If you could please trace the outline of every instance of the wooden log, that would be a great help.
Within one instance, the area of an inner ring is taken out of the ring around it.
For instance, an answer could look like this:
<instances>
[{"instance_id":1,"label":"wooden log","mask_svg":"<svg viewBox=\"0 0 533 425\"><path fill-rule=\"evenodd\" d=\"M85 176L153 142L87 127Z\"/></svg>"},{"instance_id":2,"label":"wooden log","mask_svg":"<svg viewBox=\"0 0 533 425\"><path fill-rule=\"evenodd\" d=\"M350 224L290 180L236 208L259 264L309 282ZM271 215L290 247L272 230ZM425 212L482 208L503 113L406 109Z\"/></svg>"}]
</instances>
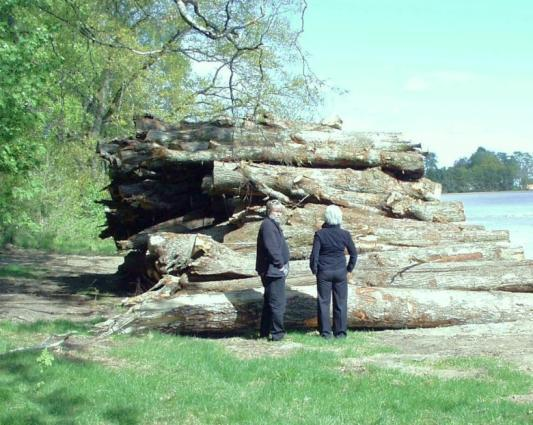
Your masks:
<instances>
[{"instance_id":1,"label":"wooden log","mask_svg":"<svg viewBox=\"0 0 533 425\"><path fill-rule=\"evenodd\" d=\"M176 167L184 165L200 165L217 161L238 161L242 160L315 167L336 167L359 168L380 167L384 170L395 174L402 179L414 179L423 177L424 165L423 156L418 152L411 151L405 152L386 151L368 147L360 148L347 144L328 143L312 148L308 146L292 142L278 142L270 143L261 138L252 145L237 145L211 144L205 149L199 148L184 150L170 149L158 143L133 139L125 140L116 140L98 145L98 152L114 169L118 169L123 173L130 173L140 169L157 170L163 168Z\"/></svg>"},{"instance_id":2,"label":"wooden log","mask_svg":"<svg viewBox=\"0 0 533 425\"><path fill-rule=\"evenodd\" d=\"M357 267L352 274L354 285L367 287L464 290L479 291L490 291L533 292L533 261L516 262L502 261L469 261L463 262L413 264L404 269L392 268L372 268L361 265ZM183 284L181 289L189 292L221 292L257 288L261 288L261 282L258 276L252 278L217 281L205 281L187 282ZM310 271L290 273L287 282L288 287L312 285L316 283L315 278Z\"/></svg>"},{"instance_id":3,"label":"wooden log","mask_svg":"<svg viewBox=\"0 0 533 425\"><path fill-rule=\"evenodd\" d=\"M342 131L336 126L325 123L321 124L283 121L270 118L261 118L256 122L245 120L236 120L225 118L207 122L182 122L176 125L170 125L149 115L139 116L134 118L137 134L144 134L144 139L155 142L169 145L173 144L177 147L181 143L214 141L220 144L244 146L255 145L259 140L263 143L270 141L281 142L288 141L313 147L329 143L350 145L354 147L367 148L374 148L391 151L408 151L420 148L420 145L407 140L401 139L401 133L381 132L356 132Z\"/></svg>"},{"instance_id":4,"label":"wooden log","mask_svg":"<svg viewBox=\"0 0 533 425\"><path fill-rule=\"evenodd\" d=\"M417 288L440 289L471 290L475 291L496 290L516 292L533 292L533 260L483 260L475 254L460 254L449 256L430 257L427 261L417 261L399 265L386 266L380 265L376 266L374 258L369 259L362 255L358 265L352 274L352 282L358 286L375 287ZM250 278L201 281L187 281L183 284L181 289L189 291L225 291L261 287L261 280L255 276ZM315 283L315 278L309 270L308 260L291 261L287 285L292 286L311 285ZM252 256L241 256L240 264L242 269L248 269L252 274L256 258Z\"/></svg>"},{"instance_id":5,"label":"wooden log","mask_svg":"<svg viewBox=\"0 0 533 425\"><path fill-rule=\"evenodd\" d=\"M350 232L361 252L368 252L392 250L407 247L431 247L451 244L509 242L509 231L492 231L486 230L481 226L458 223L431 223L408 219L398 219L373 215L365 215L350 208L342 208L343 214L343 227ZM306 204L304 208L297 208L287 211L284 227L284 234L289 244L292 259L307 258L310 253L314 232L322 226L325 206L316 204ZM260 223L256 221L246 222L241 227L228 233L224 237L224 244L239 252L253 252L257 233Z\"/></svg>"},{"instance_id":6,"label":"wooden log","mask_svg":"<svg viewBox=\"0 0 533 425\"><path fill-rule=\"evenodd\" d=\"M419 248L417 247L401 247L391 250L363 253L358 256L358 266L379 268L380 267L394 267L399 270L415 264L440 262L441 263L456 262L479 261L521 261L525 259L523 248L511 246L508 242L496 242L492 243L475 243L445 244Z\"/></svg>"},{"instance_id":7,"label":"wooden log","mask_svg":"<svg viewBox=\"0 0 533 425\"><path fill-rule=\"evenodd\" d=\"M206 227L211 226L214 222L214 217L209 217L207 211L200 209L191 212L185 215L167 220L145 229L136 234L129 237L128 239L115 241L118 248L124 250L132 249L141 250L146 250L149 236L158 232L181 233L190 233Z\"/></svg>"},{"instance_id":8,"label":"wooden log","mask_svg":"<svg viewBox=\"0 0 533 425\"><path fill-rule=\"evenodd\" d=\"M251 182L255 184L260 183L280 192L292 199L299 200L310 197L330 201L339 200L342 206L341 198L346 197L349 204L351 194L378 194L384 196L393 192L416 199L431 201L439 200L441 195L441 185L425 178L414 181L400 181L377 168L373 168L362 171L349 169L320 169L264 164L225 162L215 161L213 169L213 180L211 190L217 193L243 194L242 188Z\"/></svg>"},{"instance_id":9,"label":"wooden log","mask_svg":"<svg viewBox=\"0 0 533 425\"><path fill-rule=\"evenodd\" d=\"M458 202L449 203L437 201L441 193L441 185L425 178L412 182L398 180L376 168L360 171L348 169L315 169L244 163L226 163L215 161L212 178L205 179L202 185L204 190L212 193L248 196L259 193L278 199L287 204L292 203L312 202L333 203L341 206L362 209L366 208L382 214L390 214L396 217L408 217L428 221L448 222L453 221L464 221L465 217L462 203Z\"/></svg>"},{"instance_id":10,"label":"wooden log","mask_svg":"<svg viewBox=\"0 0 533 425\"><path fill-rule=\"evenodd\" d=\"M533 294L501 292L481 292L449 290L382 288L363 288L350 286L348 290L348 326L352 329L377 328L400 328L433 327L450 325L492 323L530 318L533 313ZM179 295L169 299L148 300L131 308L128 312L102 323L99 327L102 334L137 332L153 329L176 333L194 333L227 334L252 331L258 329L262 299L262 289L251 289L240 291ZM303 329L316 328L316 286L291 287L287 292L287 306L285 321L287 329Z\"/></svg>"},{"instance_id":11,"label":"wooden log","mask_svg":"<svg viewBox=\"0 0 533 425\"><path fill-rule=\"evenodd\" d=\"M251 261L242 261L247 257L237 255L229 248L215 241L211 237L197 233L193 234L177 234L162 232L148 236L148 255L153 258L154 267L160 278L167 274L180 275L186 271L190 279L226 279L255 276L255 263Z\"/></svg>"}]
</instances>

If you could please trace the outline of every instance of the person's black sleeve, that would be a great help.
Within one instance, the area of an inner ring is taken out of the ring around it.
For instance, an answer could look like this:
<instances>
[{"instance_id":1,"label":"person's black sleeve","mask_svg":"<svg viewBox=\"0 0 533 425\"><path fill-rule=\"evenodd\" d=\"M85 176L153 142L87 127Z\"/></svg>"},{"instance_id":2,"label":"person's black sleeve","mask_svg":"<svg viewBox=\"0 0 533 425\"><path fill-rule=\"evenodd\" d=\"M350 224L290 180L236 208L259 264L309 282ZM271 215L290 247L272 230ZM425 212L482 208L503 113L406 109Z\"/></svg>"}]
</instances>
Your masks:
<instances>
[{"instance_id":1,"label":"person's black sleeve","mask_svg":"<svg viewBox=\"0 0 533 425\"><path fill-rule=\"evenodd\" d=\"M281 270L285 264L284 263L282 255L282 249L280 245L279 241L281 237L278 230L273 223L268 220L263 223L263 240L264 246L270 258L273 265Z\"/></svg>"},{"instance_id":2,"label":"person's black sleeve","mask_svg":"<svg viewBox=\"0 0 533 425\"><path fill-rule=\"evenodd\" d=\"M319 254L320 250L321 244L319 236L315 233L313 243L313 245L310 257L310 261L309 265L312 272L315 276L317 274Z\"/></svg>"},{"instance_id":3,"label":"person's black sleeve","mask_svg":"<svg viewBox=\"0 0 533 425\"><path fill-rule=\"evenodd\" d=\"M357 260L357 251L354 244L353 240L349 232L346 232L347 241L346 245L350 258L347 266L347 270L350 274L352 272L356 264Z\"/></svg>"}]
</instances>

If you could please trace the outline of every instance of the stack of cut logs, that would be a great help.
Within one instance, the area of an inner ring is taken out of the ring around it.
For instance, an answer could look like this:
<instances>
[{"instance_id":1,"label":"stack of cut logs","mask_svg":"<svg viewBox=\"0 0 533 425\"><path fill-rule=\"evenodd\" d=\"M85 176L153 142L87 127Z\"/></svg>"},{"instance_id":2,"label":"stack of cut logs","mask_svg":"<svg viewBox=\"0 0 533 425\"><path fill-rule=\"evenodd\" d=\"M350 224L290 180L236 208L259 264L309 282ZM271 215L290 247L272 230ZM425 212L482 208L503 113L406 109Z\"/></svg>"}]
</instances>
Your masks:
<instances>
[{"instance_id":1,"label":"stack of cut logs","mask_svg":"<svg viewBox=\"0 0 533 425\"><path fill-rule=\"evenodd\" d=\"M172 126L147 115L135 119L137 137L101 143L97 152L109 163L111 201L103 201L107 207L107 226L101 237L113 237L121 250L130 250L123 267L147 291L126 301L129 311L102 324L102 332L128 332L154 328L170 332L218 334L248 332L257 329L262 302L261 282L255 271L255 242L266 199L278 199L287 206L283 227L291 252L291 271L288 279L286 324L288 328L316 328L316 291L307 261L315 231L320 228L325 207L333 203L343 208L344 228L351 232L360 256L349 287L349 327L354 328L398 328L509 321L533 317L533 261L524 259L523 249L510 246L508 231L487 231L481 226L466 224L461 202L439 202L441 186L423 177L424 161L418 145L400 139L398 134L344 132L337 121L314 124L290 123L264 116L254 122L223 119L214 122L188 123Z\"/></svg>"}]
</instances>

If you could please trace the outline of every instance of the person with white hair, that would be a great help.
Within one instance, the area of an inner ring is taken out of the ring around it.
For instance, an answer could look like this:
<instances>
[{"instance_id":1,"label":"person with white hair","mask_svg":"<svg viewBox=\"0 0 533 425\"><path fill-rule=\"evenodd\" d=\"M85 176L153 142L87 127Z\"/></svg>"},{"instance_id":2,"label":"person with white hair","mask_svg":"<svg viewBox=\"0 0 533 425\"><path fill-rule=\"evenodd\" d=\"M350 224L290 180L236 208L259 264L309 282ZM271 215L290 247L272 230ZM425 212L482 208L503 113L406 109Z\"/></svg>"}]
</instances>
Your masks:
<instances>
[{"instance_id":1,"label":"person with white hair","mask_svg":"<svg viewBox=\"0 0 533 425\"><path fill-rule=\"evenodd\" d=\"M277 200L271 200L266 204L267 216L262 222L257 236L256 270L261 278L264 289L263 305L260 328L260 338L269 337L273 341L280 341L285 337L284 316L286 304L285 281L289 268L289 249L280 224L284 209L283 204Z\"/></svg>"},{"instance_id":2,"label":"person with white hair","mask_svg":"<svg viewBox=\"0 0 533 425\"><path fill-rule=\"evenodd\" d=\"M356 264L357 258L356 248L349 232L341 228L342 220L342 211L337 205L329 205L325 211L325 222L320 230L315 233L310 260L310 267L317 280L317 312L319 331L322 337L328 339L332 337L332 333L337 338L345 338L347 334L347 274L352 272ZM330 306L333 293L333 330L330 321ZM346 262L345 249L349 255L348 265Z\"/></svg>"}]
</instances>

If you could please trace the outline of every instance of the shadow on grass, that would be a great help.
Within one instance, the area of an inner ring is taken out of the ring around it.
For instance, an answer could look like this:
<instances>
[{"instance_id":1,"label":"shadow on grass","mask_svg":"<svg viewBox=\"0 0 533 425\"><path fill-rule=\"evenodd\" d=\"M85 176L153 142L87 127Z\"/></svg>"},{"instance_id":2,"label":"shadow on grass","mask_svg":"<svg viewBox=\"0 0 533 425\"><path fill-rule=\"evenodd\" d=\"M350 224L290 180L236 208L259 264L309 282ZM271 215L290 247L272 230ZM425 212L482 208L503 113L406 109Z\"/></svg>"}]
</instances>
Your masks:
<instances>
[{"instance_id":1,"label":"shadow on grass","mask_svg":"<svg viewBox=\"0 0 533 425\"><path fill-rule=\"evenodd\" d=\"M76 370L92 364L91 362L77 360L60 359L42 373L36 359L36 353L17 353L0 357L0 404L8 408L0 409L0 423L41 425L50 424L64 424L69 425L79 423L81 417L89 417L97 423L101 421L126 425L137 425L143 423L140 410L124 401L113 399L102 399L94 394L108 385L104 382L95 382L101 378L95 377L93 382L77 382L76 377ZM72 380L67 379L71 372Z\"/></svg>"},{"instance_id":2,"label":"shadow on grass","mask_svg":"<svg viewBox=\"0 0 533 425\"><path fill-rule=\"evenodd\" d=\"M124 280L123 276L117 272L113 274L84 273L77 275L66 275L54 276L53 279L60 284L60 288L65 292L69 294L94 295L95 297L102 296L124 296L131 295L133 289Z\"/></svg>"},{"instance_id":3,"label":"shadow on grass","mask_svg":"<svg viewBox=\"0 0 533 425\"><path fill-rule=\"evenodd\" d=\"M106 410L103 415L105 418L113 423L116 423L122 425L136 425L141 423L138 416L139 414L138 410L133 407L128 405L129 406L117 407Z\"/></svg>"}]
</instances>

